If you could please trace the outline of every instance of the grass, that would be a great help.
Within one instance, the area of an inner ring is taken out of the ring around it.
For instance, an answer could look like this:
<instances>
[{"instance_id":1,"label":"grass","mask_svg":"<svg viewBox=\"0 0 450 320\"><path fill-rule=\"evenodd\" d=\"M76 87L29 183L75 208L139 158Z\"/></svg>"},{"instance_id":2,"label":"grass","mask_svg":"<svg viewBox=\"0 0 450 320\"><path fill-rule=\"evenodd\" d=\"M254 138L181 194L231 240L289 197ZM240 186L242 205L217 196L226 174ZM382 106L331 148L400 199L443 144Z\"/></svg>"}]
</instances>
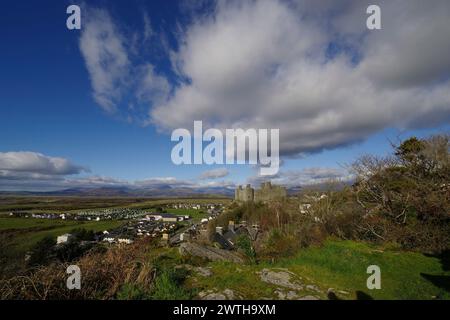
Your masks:
<instances>
[{"instance_id":1,"label":"grass","mask_svg":"<svg viewBox=\"0 0 450 320\"><path fill-rule=\"evenodd\" d=\"M177 215L188 215L195 221L199 221L203 218L208 217L208 215L204 210L188 209L173 209L171 208L166 210L168 211L166 212L171 213Z\"/></svg>"},{"instance_id":2,"label":"grass","mask_svg":"<svg viewBox=\"0 0 450 320\"><path fill-rule=\"evenodd\" d=\"M314 279L319 285L339 288L353 292L358 290L369 294L376 299L430 299L434 296L450 299L449 293L435 286L421 276L421 273L449 276L450 280L450 272L444 271L441 262L436 258L413 252L405 252L380 248L359 242L349 241L334 241L330 240L321 247L315 247L300 251L294 258L282 260L280 266L287 267L296 273L304 275ZM366 270L369 265L378 265L381 270L381 290L368 290L366 286L367 275Z\"/></svg>"},{"instance_id":3,"label":"grass","mask_svg":"<svg viewBox=\"0 0 450 320\"><path fill-rule=\"evenodd\" d=\"M214 276L208 278L196 277L190 281L189 285L198 287L202 290L212 289L221 290L228 288L234 290L245 298L250 299L257 299L262 297L276 298L274 292L277 287L260 281L259 276L255 273L265 268L286 268L300 277L305 284L314 284L322 290L322 294L313 294L325 299L328 288L333 288L337 292L343 289L351 294L342 296L338 294L339 298L350 299L355 299L357 291L365 293L375 299L431 299L437 297L444 299L450 299L450 293L436 286L420 275L422 273L445 277L448 282L450 278L450 271L444 271L440 260L433 257L428 257L419 253L397 251L373 246L362 242L329 240L322 247L312 247L299 251L295 256L283 259L273 264L267 263L248 265L238 265L227 262L220 262L208 263L213 270ZM366 272L368 265L378 265L381 270L381 290L369 290L366 286L366 281L369 276Z\"/></svg>"},{"instance_id":4,"label":"grass","mask_svg":"<svg viewBox=\"0 0 450 320\"><path fill-rule=\"evenodd\" d=\"M94 211L106 209L119 209L124 208L149 210L162 205L177 203L184 203L201 204L214 203L229 204L232 200L228 198L213 197L201 198L153 198L113 197L88 197L66 196L55 196L51 197L37 196L0 196L0 213L8 213L11 211L22 211L40 213L40 212L51 213L75 213L79 211Z\"/></svg>"},{"instance_id":5,"label":"grass","mask_svg":"<svg viewBox=\"0 0 450 320\"><path fill-rule=\"evenodd\" d=\"M40 213L38 212L53 213L70 212L80 210L98 209L100 208L125 207L147 201L147 199L141 198L129 198L111 197L105 198L77 197L43 197L35 196L31 197L27 196L0 196L0 212L7 213L11 211L22 211Z\"/></svg>"},{"instance_id":6,"label":"grass","mask_svg":"<svg viewBox=\"0 0 450 320\"><path fill-rule=\"evenodd\" d=\"M29 249L40 240L47 236L56 237L62 234L67 233L76 228L83 228L87 230L100 231L112 229L119 227L124 221L107 220L103 221L89 221L57 220L26 218L0 218L0 233L11 235L9 240L12 253L17 254L22 254Z\"/></svg>"},{"instance_id":7,"label":"grass","mask_svg":"<svg viewBox=\"0 0 450 320\"><path fill-rule=\"evenodd\" d=\"M41 219L29 218L0 218L0 230L17 229L40 228L54 227L59 226L63 226L71 224L76 224L76 222L60 220Z\"/></svg>"}]
</instances>

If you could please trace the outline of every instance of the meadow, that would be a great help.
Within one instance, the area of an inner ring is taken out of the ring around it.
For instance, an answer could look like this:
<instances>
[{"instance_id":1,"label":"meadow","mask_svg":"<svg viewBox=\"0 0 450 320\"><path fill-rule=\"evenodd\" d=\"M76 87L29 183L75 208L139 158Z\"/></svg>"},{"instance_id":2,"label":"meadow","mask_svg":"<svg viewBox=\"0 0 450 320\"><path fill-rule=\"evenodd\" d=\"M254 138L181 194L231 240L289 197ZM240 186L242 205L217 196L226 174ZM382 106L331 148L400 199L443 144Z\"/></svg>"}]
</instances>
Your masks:
<instances>
[{"instance_id":1,"label":"meadow","mask_svg":"<svg viewBox=\"0 0 450 320\"><path fill-rule=\"evenodd\" d=\"M12 211L24 211L36 213L42 212L51 213L57 213L64 212L73 213L80 210L97 210L109 208L151 209L153 209L157 206L179 203L190 204L203 204L214 203L229 204L232 199L224 198L143 198L121 197L68 197L64 196L57 197L29 196L0 196L0 213L8 213Z\"/></svg>"},{"instance_id":2,"label":"meadow","mask_svg":"<svg viewBox=\"0 0 450 320\"><path fill-rule=\"evenodd\" d=\"M48 236L56 238L59 235L67 233L76 228L83 228L87 230L92 230L96 232L100 231L109 230L119 227L124 222L115 220L93 221L56 220L50 219L20 218L4 217L0 217L0 235L2 242L2 247L6 249L10 255L17 256L22 255L40 240Z\"/></svg>"},{"instance_id":3,"label":"meadow","mask_svg":"<svg viewBox=\"0 0 450 320\"><path fill-rule=\"evenodd\" d=\"M208 215L205 210L189 209L182 209L184 208L178 209L173 209L171 208L166 210L168 211L166 212L171 213L177 215L189 215L193 221L197 222L204 218L208 217Z\"/></svg>"},{"instance_id":4,"label":"meadow","mask_svg":"<svg viewBox=\"0 0 450 320\"><path fill-rule=\"evenodd\" d=\"M13 211L24 211L37 213L41 212L56 213L63 211L68 212L75 210L80 210L104 208L124 207L146 201L149 199L125 198L102 198L80 197L54 197L34 196L30 197L26 196L2 196L0 199L0 213L7 213Z\"/></svg>"}]
</instances>

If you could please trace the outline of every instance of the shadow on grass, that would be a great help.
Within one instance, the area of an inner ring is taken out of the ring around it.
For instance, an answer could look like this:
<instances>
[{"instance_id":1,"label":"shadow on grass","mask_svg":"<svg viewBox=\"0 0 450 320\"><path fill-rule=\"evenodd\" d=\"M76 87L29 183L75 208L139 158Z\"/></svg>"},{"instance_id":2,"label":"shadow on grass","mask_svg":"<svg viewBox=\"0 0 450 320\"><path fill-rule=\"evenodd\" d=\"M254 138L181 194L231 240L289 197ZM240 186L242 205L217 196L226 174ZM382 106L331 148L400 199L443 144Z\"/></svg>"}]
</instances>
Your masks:
<instances>
[{"instance_id":1,"label":"shadow on grass","mask_svg":"<svg viewBox=\"0 0 450 320\"><path fill-rule=\"evenodd\" d=\"M359 300L373 300L373 298L369 295L365 293L362 291L356 291L356 299Z\"/></svg>"},{"instance_id":2,"label":"shadow on grass","mask_svg":"<svg viewBox=\"0 0 450 320\"><path fill-rule=\"evenodd\" d=\"M421 276L425 279L430 282L437 287L441 289L443 289L448 292L450 292L450 276L444 275L433 275L424 273L420 273ZM446 250L436 255L425 255L429 257L434 257L439 259L442 266L442 270L445 271L450 271L450 250Z\"/></svg>"},{"instance_id":3,"label":"shadow on grass","mask_svg":"<svg viewBox=\"0 0 450 320\"><path fill-rule=\"evenodd\" d=\"M373 300L373 298L369 295L359 290L355 292L356 298L356 300ZM327 296L329 300L343 300L337 296L334 292L330 291Z\"/></svg>"},{"instance_id":4,"label":"shadow on grass","mask_svg":"<svg viewBox=\"0 0 450 320\"><path fill-rule=\"evenodd\" d=\"M419 274L425 279L432 283L435 286L448 292L450 292L450 276L438 275L434 275L422 273Z\"/></svg>"}]
</instances>

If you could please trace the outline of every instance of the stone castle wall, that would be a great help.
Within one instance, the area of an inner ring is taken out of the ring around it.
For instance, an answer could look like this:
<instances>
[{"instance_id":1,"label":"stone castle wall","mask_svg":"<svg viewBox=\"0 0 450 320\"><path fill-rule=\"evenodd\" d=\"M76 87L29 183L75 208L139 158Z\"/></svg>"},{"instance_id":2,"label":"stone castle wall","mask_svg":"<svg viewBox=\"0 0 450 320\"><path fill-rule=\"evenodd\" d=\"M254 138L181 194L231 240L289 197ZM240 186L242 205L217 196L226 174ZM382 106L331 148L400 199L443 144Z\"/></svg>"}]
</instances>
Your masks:
<instances>
[{"instance_id":1,"label":"stone castle wall","mask_svg":"<svg viewBox=\"0 0 450 320\"><path fill-rule=\"evenodd\" d=\"M235 201L246 202L250 201L259 202L266 202L278 200L284 200L287 196L287 192L285 187L279 186L272 186L270 182L266 182L262 184L260 189L254 190L249 184L244 188L240 185L235 191Z\"/></svg>"},{"instance_id":2,"label":"stone castle wall","mask_svg":"<svg viewBox=\"0 0 450 320\"><path fill-rule=\"evenodd\" d=\"M254 189L249 185L248 185L244 188L241 186L238 187L235 191L235 200L245 202L249 201L253 201L254 197Z\"/></svg>"}]
</instances>

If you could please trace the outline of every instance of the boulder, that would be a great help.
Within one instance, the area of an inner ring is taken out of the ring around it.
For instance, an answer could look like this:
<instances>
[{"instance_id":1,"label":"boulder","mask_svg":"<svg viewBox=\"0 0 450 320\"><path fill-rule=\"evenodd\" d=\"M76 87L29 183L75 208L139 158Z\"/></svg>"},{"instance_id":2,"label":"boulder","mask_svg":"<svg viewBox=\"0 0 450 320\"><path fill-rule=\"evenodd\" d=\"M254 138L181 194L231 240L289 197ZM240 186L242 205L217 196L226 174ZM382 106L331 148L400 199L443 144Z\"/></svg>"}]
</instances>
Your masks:
<instances>
[{"instance_id":1,"label":"boulder","mask_svg":"<svg viewBox=\"0 0 450 320\"><path fill-rule=\"evenodd\" d=\"M288 271L283 270L277 271L269 269L263 269L259 274L262 281L278 286L294 290L303 290L303 285L299 282L295 280L296 275Z\"/></svg>"},{"instance_id":2,"label":"boulder","mask_svg":"<svg viewBox=\"0 0 450 320\"><path fill-rule=\"evenodd\" d=\"M226 288L223 292L218 292L217 289L212 290L202 291L198 295L201 300L231 300L242 299L242 297L238 295L236 295L234 291L230 289Z\"/></svg>"},{"instance_id":3,"label":"boulder","mask_svg":"<svg viewBox=\"0 0 450 320\"><path fill-rule=\"evenodd\" d=\"M314 296L308 295L306 296L305 296L301 298L297 299L300 300L319 300L319 298Z\"/></svg>"},{"instance_id":4,"label":"boulder","mask_svg":"<svg viewBox=\"0 0 450 320\"><path fill-rule=\"evenodd\" d=\"M202 276L203 277L208 277L212 275L213 273L212 274L211 268L207 267L196 267L195 269L198 275Z\"/></svg>"}]
</instances>

